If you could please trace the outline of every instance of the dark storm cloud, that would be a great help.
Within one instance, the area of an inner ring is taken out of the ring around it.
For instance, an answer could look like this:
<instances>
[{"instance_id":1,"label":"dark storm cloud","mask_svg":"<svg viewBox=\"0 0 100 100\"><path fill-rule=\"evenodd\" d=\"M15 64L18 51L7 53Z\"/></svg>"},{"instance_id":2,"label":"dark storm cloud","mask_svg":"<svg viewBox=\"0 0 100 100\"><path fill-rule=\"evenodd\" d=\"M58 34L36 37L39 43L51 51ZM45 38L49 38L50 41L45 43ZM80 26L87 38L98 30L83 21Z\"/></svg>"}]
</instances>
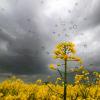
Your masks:
<instances>
[{"instance_id":1,"label":"dark storm cloud","mask_svg":"<svg viewBox=\"0 0 100 100\"><path fill-rule=\"evenodd\" d=\"M36 37L35 38L33 34L33 36L31 35L32 36L25 34L27 35L23 35L23 36L16 39L7 44L7 54L2 56L2 58L0 58L1 60L0 59L0 64L2 68L3 71L12 73L21 74L26 74L24 73L29 74L44 73L46 74L47 71L45 70L47 70L45 61L47 60L43 57L42 53L44 53L41 50L41 45L40 41L35 39Z\"/></svg>"},{"instance_id":2,"label":"dark storm cloud","mask_svg":"<svg viewBox=\"0 0 100 100\"><path fill-rule=\"evenodd\" d=\"M39 20L41 21L40 17L39 19L38 11L39 7L35 6L38 4L37 3L35 0L34 2L31 0L27 2L27 0L20 0L17 5L14 6L14 3L16 2L6 2L10 7L11 10L10 14L8 10L8 14L6 13L8 15L1 15L4 16L3 21L4 19L3 23L0 25L4 27L7 32L8 30L8 34L7 34L1 30L0 31L0 39L2 39L2 41L6 41L7 42L6 49L7 49L5 53L0 57L0 60L1 72L8 72L18 74L40 74L42 73L47 74L47 62L48 62L45 57L45 49L44 52L41 48L43 44L42 41L43 43L44 36L42 36L43 31L42 33L41 30L44 28L39 26L41 26L42 25L38 25ZM6 26L6 24L9 24L9 26ZM4 20L5 18L7 20ZM10 19L11 21L11 22L9 21ZM33 8L35 7L35 9ZM34 7L33 6L34 4Z\"/></svg>"},{"instance_id":3,"label":"dark storm cloud","mask_svg":"<svg viewBox=\"0 0 100 100\"><path fill-rule=\"evenodd\" d=\"M99 66L100 57L93 53L95 52L99 55L99 36L100 26L99 28L100 20L100 14L99 10L100 6L100 1L98 0L85 0L83 1L79 0L73 9L67 7L71 7L67 5L65 7L65 2L67 3L72 2L71 4L72 6L73 2L72 0L65 1L63 0L60 2L64 2L62 6L61 4L62 8L64 4L64 10L60 10L59 5L55 5L54 3L59 1L54 0L42 2L39 0L13 0L7 1L9 0L3 0L3 1L0 5L1 8L0 13L0 22L1 20L0 27L0 64L1 68L0 71L3 72L7 72L19 74L38 74L49 73L47 66L52 60L51 59L51 51L56 43L60 41L66 40L70 40L74 41L80 45L79 50L79 56L81 55L84 59L86 64L91 63L93 62L95 66ZM86 49L85 50L83 46L82 48L83 43L84 41L88 45ZM83 33L83 35L79 34L67 34L72 32L73 33L73 31L78 33ZM86 56L87 54L88 52L88 57ZM95 57L95 60L92 59ZM84 49L84 54L83 52Z\"/></svg>"}]
</instances>

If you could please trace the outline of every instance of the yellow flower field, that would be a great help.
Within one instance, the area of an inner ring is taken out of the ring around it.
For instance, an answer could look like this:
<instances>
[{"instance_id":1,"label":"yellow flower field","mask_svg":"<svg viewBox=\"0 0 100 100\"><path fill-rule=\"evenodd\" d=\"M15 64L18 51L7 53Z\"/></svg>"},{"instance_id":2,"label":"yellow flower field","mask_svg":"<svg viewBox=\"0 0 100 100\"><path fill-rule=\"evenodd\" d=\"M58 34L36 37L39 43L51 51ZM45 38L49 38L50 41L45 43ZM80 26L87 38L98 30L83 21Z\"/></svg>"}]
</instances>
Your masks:
<instances>
[{"instance_id":1,"label":"yellow flower field","mask_svg":"<svg viewBox=\"0 0 100 100\"><path fill-rule=\"evenodd\" d=\"M63 84L59 84L51 83L50 82L47 84L43 82L41 81L43 80L37 80L36 82L32 83L26 83L19 79L13 78L11 78L11 79L3 81L4 82L0 83L0 100L63 100ZM67 100L100 100L100 83L96 84L86 84L88 85L83 84L79 83L81 84L67 84Z\"/></svg>"}]
</instances>

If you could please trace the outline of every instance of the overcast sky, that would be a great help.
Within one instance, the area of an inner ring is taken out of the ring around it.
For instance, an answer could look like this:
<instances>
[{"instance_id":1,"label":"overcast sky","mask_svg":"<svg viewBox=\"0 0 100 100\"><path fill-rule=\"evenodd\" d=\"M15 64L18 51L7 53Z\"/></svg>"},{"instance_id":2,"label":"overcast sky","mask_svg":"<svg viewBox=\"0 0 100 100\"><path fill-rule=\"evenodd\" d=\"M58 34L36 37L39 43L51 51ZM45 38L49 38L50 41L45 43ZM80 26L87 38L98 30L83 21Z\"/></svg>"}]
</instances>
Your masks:
<instances>
[{"instance_id":1,"label":"overcast sky","mask_svg":"<svg viewBox=\"0 0 100 100\"><path fill-rule=\"evenodd\" d=\"M60 42L61 41L70 41L75 42L77 51L77 55L81 57L84 61L84 65L93 69L93 70L98 69L100 69L100 38L99 40L100 34L100 0L0 0L0 72L6 73L23 74L47 74L51 71L49 70L48 69L48 65L55 62L52 59L52 51L56 43Z\"/></svg>"}]
</instances>

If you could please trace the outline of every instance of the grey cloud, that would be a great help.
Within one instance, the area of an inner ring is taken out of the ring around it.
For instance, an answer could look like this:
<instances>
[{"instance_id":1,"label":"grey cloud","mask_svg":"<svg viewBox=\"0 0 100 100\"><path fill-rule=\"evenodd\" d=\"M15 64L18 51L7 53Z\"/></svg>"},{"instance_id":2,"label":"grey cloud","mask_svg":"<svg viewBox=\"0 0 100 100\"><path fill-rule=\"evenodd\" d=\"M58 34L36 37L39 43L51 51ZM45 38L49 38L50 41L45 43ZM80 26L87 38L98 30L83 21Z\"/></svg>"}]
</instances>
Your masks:
<instances>
[{"instance_id":1,"label":"grey cloud","mask_svg":"<svg viewBox=\"0 0 100 100\"><path fill-rule=\"evenodd\" d=\"M12 38L11 35L9 35L6 31L1 28L0 29L0 39L4 41L11 42L9 41L13 40L13 36Z\"/></svg>"},{"instance_id":2,"label":"grey cloud","mask_svg":"<svg viewBox=\"0 0 100 100\"><path fill-rule=\"evenodd\" d=\"M76 12L74 16L73 16L74 18L76 14L77 15L78 13L79 17L76 18L76 23L78 23L80 30L84 30L82 31L87 30L93 28L94 28L100 25L100 11L99 13L100 5L100 1L98 0L90 0L86 1L87 0L83 1L80 1L80 4L81 6L78 11L76 9Z\"/></svg>"}]
</instances>

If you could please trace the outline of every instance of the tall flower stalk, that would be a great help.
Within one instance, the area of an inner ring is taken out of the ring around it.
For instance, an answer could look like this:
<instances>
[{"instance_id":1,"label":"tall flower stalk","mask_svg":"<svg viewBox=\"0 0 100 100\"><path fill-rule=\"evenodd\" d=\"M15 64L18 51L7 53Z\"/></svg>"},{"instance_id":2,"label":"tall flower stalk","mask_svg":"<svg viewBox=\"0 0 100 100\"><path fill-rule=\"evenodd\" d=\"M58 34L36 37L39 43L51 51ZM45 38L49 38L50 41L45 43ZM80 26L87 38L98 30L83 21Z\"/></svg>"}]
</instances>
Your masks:
<instances>
[{"instance_id":1,"label":"tall flower stalk","mask_svg":"<svg viewBox=\"0 0 100 100\"><path fill-rule=\"evenodd\" d=\"M58 43L54 51L54 58L56 59L60 59L64 61L64 72L62 76L61 70L57 68L57 69L59 72L63 82L64 82L64 87L63 100L67 100L67 73L68 61L79 61L81 64L81 61L79 57L75 56L76 51L75 50L75 44L71 42L60 42L62 43Z\"/></svg>"}]
</instances>

